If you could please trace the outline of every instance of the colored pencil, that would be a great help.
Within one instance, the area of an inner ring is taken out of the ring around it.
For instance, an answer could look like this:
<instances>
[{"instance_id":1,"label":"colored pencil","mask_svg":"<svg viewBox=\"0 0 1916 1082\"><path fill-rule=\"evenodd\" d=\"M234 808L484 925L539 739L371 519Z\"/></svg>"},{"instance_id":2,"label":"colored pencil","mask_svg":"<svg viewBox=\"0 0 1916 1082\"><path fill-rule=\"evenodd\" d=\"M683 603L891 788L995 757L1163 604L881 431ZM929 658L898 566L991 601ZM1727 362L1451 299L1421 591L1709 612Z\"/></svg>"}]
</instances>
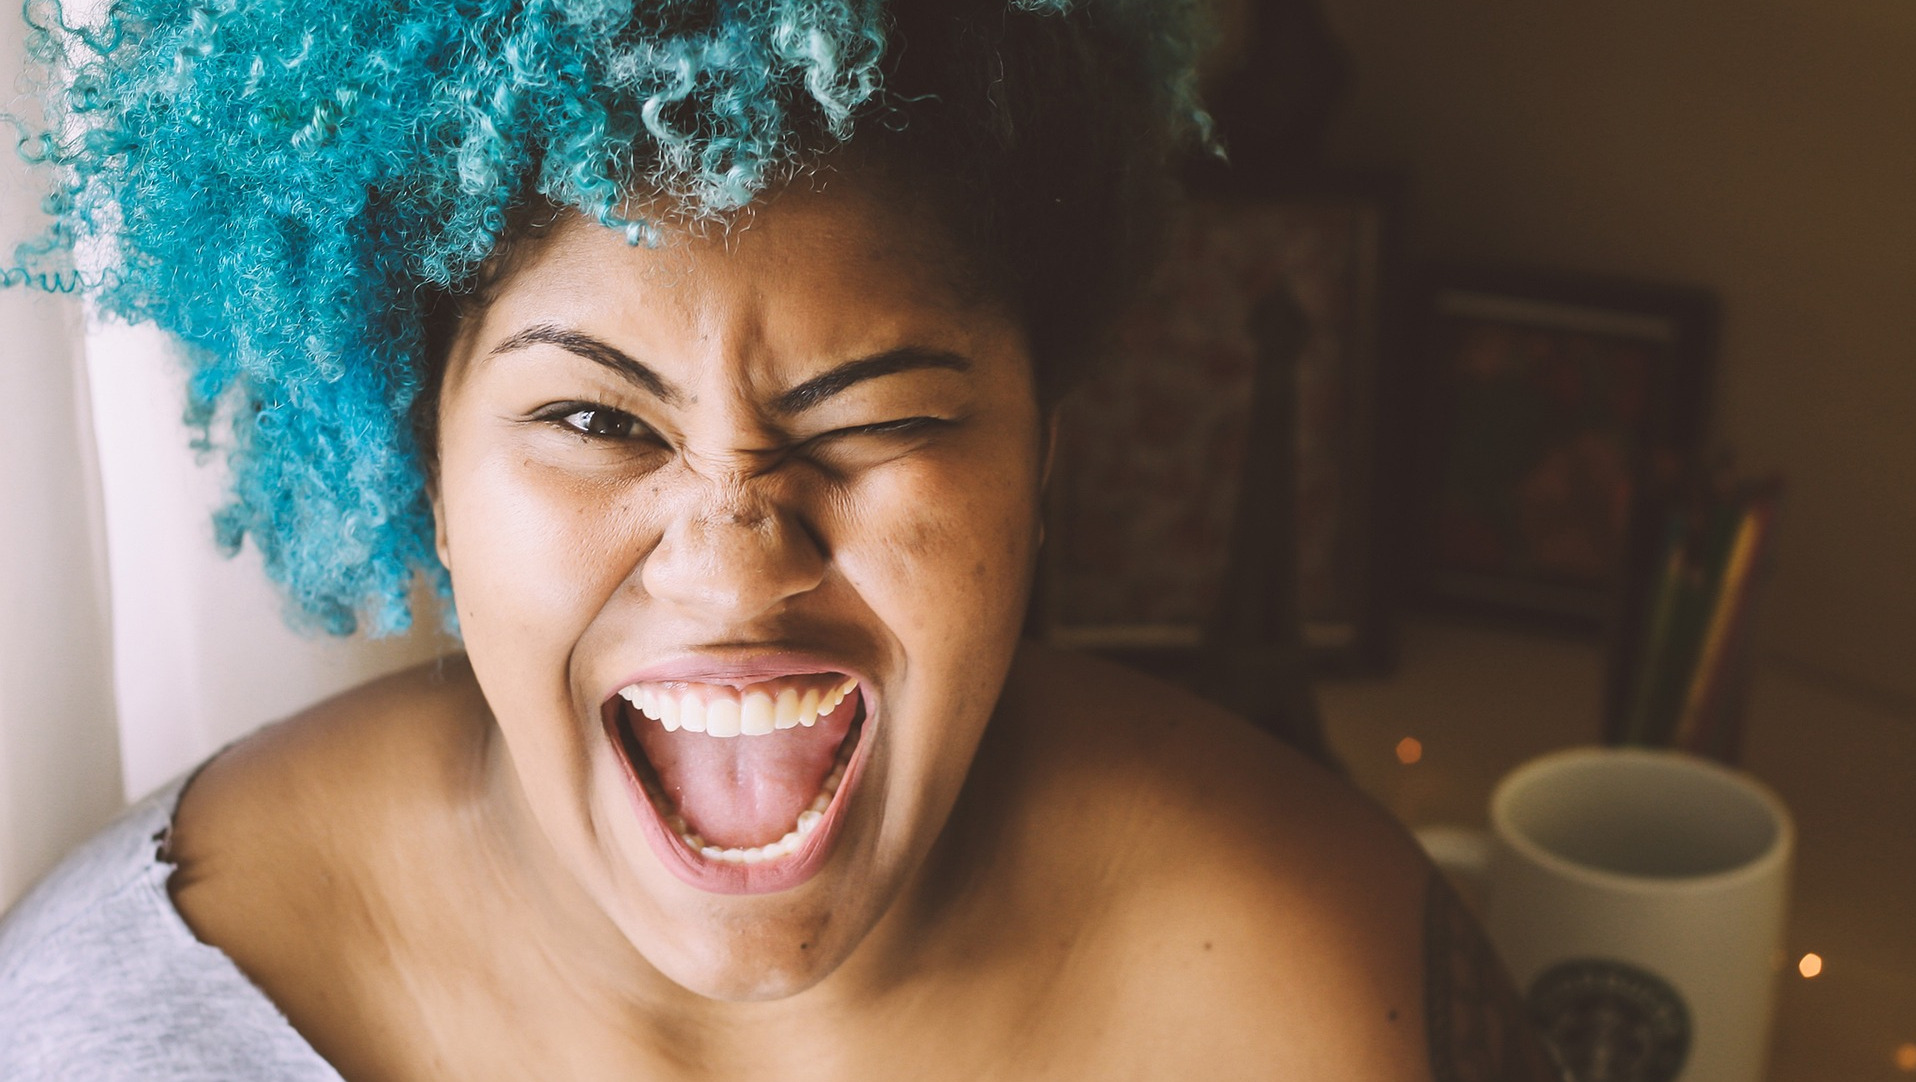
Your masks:
<instances>
[{"instance_id":1,"label":"colored pencil","mask_svg":"<svg viewBox=\"0 0 1916 1082\"><path fill-rule=\"evenodd\" d=\"M1720 680L1730 634L1743 607L1760 539L1767 527L1768 517L1761 505L1751 502L1739 507L1735 513L1739 521L1727 560L1722 570L1704 635L1691 670L1680 713L1673 728L1671 742L1673 746L1695 749L1705 720L1705 708Z\"/></svg>"}]
</instances>

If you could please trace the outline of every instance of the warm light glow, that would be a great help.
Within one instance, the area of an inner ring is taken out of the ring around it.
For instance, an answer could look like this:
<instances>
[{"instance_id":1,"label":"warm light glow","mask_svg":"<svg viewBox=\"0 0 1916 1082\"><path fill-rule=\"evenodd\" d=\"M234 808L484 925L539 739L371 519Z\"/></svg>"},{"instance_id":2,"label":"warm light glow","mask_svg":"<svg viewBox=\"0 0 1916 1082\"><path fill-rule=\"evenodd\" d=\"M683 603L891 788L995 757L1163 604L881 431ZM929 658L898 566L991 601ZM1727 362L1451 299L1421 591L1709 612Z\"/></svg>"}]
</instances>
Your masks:
<instances>
[{"instance_id":1,"label":"warm light glow","mask_svg":"<svg viewBox=\"0 0 1916 1082\"><path fill-rule=\"evenodd\" d=\"M1897 1048L1894 1059L1897 1067L1907 1073L1916 1073L1916 1043L1904 1043Z\"/></svg>"},{"instance_id":2,"label":"warm light glow","mask_svg":"<svg viewBox=\"0 0 1916 1082\"><path fill-rule=\"evenodd\" d=\"M1396 745L1395 752L1400 763L1407 765L1417 763L1422 758L1423 750L1421 742L1412 737L1405 737Z\"/></svg>"},{"instance_id":3,"label":"warm light glow","mask_svg":"<svg viewBox=\"0 0 1916 1082\"><path fill-rule=\"evenodd\" d=\"M1823 961L1819 954L1807 953L1798 962L1798 970L1804 978L1814 978L1822 972L1823 966Z\"/></svg>"}]
</instances>

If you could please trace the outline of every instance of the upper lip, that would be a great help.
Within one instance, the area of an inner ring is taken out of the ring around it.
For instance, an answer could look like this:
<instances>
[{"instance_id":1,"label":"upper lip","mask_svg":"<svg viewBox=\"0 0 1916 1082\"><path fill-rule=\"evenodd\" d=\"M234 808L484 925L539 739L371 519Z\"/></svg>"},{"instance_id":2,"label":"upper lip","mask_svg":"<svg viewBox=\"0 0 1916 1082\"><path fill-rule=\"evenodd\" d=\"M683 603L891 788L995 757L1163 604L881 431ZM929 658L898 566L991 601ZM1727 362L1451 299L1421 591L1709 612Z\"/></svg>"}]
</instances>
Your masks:
<instances>
[{"instance_id":1,"label":"upper lip","mask_svg":"<svg viewBox=\"0 0 1916 1082\"><path fill-rule=\"evenodd\" d=\"M861 685L867 684L864 674L843 658L802 651L770 649L732 651L729 656L704 653L690 653L652 663L626 676L602 697L608 700L632 684L652 682L676 682L703 683L738 687L782 676L822 673L840 673L858 680Z\"/></svg>"}]
</instances>

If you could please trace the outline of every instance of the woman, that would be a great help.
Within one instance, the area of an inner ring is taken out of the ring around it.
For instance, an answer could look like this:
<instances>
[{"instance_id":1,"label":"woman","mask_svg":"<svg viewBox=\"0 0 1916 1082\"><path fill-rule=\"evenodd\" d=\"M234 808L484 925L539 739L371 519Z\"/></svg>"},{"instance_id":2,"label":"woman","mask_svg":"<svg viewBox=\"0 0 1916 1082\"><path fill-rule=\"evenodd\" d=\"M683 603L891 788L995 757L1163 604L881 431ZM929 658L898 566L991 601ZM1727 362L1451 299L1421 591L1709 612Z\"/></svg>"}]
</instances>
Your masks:
<instances>
[{"instance_id":1,"label":"woman","mask_svg":"<svg viewBox=\"0 0 1916 1082\"><path fill-rule=\"evenodd\" d=\"M1347 788L1231 717L1140 677L1017 643L1036 552L1050 407L1143 264L1169 158L1192 126L1187 14L1171 6L904 0L888 12L847 0L576 3L122 5L107 26L47 33L40 49L67 66L72 138L39 144L67 172L49 253L109 231L119 252L93 286L107 309L160 323L183 341L199 418L231 421L233 502L220 521L229 545L250 534L301 613L335 631L401 626L416 575L443 584L465 652L359 689L238 743L71 857L0 927L0 1073L9 1078L780 1078L1545 1077L1545 1068L1484 953L1403 834Z\"/></svg>"}]
</instances>

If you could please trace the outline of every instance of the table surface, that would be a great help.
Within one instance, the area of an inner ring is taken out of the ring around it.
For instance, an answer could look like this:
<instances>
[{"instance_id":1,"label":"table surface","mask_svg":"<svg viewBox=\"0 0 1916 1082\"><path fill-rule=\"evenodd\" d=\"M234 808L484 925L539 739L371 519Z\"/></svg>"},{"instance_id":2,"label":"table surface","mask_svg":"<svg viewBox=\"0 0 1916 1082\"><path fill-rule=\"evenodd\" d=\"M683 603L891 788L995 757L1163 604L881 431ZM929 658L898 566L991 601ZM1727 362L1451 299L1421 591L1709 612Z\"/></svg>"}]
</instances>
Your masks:
<instances>
[{"instance_id":1,"label":"table surface","mask_svg":"<svg viewBox=\"0 0 1916 1082\"><path fill-rule=\"evenodd\" d=\"M1760 667L1752 685L1742 766L1772 786L1791 808L1798 830L1796 868L1769 1082L1916 1080L1916 720L1778 662ZM1602 653L1595 643L1420 617L1403 624L1399 666L1388 678L1328 680L1317 688L1329 740L1356 783L1413 828L1442 823L1481 827L1493 783L1507 770L1543 752L1597 741ZM1396 748L1406 736L1421 742L1422 756L1412 764L1400 762ZM1813 979L1800 976L1797 963L1808 952L1820 956L1824 968Z\"/></svg>"}]
</instances>

